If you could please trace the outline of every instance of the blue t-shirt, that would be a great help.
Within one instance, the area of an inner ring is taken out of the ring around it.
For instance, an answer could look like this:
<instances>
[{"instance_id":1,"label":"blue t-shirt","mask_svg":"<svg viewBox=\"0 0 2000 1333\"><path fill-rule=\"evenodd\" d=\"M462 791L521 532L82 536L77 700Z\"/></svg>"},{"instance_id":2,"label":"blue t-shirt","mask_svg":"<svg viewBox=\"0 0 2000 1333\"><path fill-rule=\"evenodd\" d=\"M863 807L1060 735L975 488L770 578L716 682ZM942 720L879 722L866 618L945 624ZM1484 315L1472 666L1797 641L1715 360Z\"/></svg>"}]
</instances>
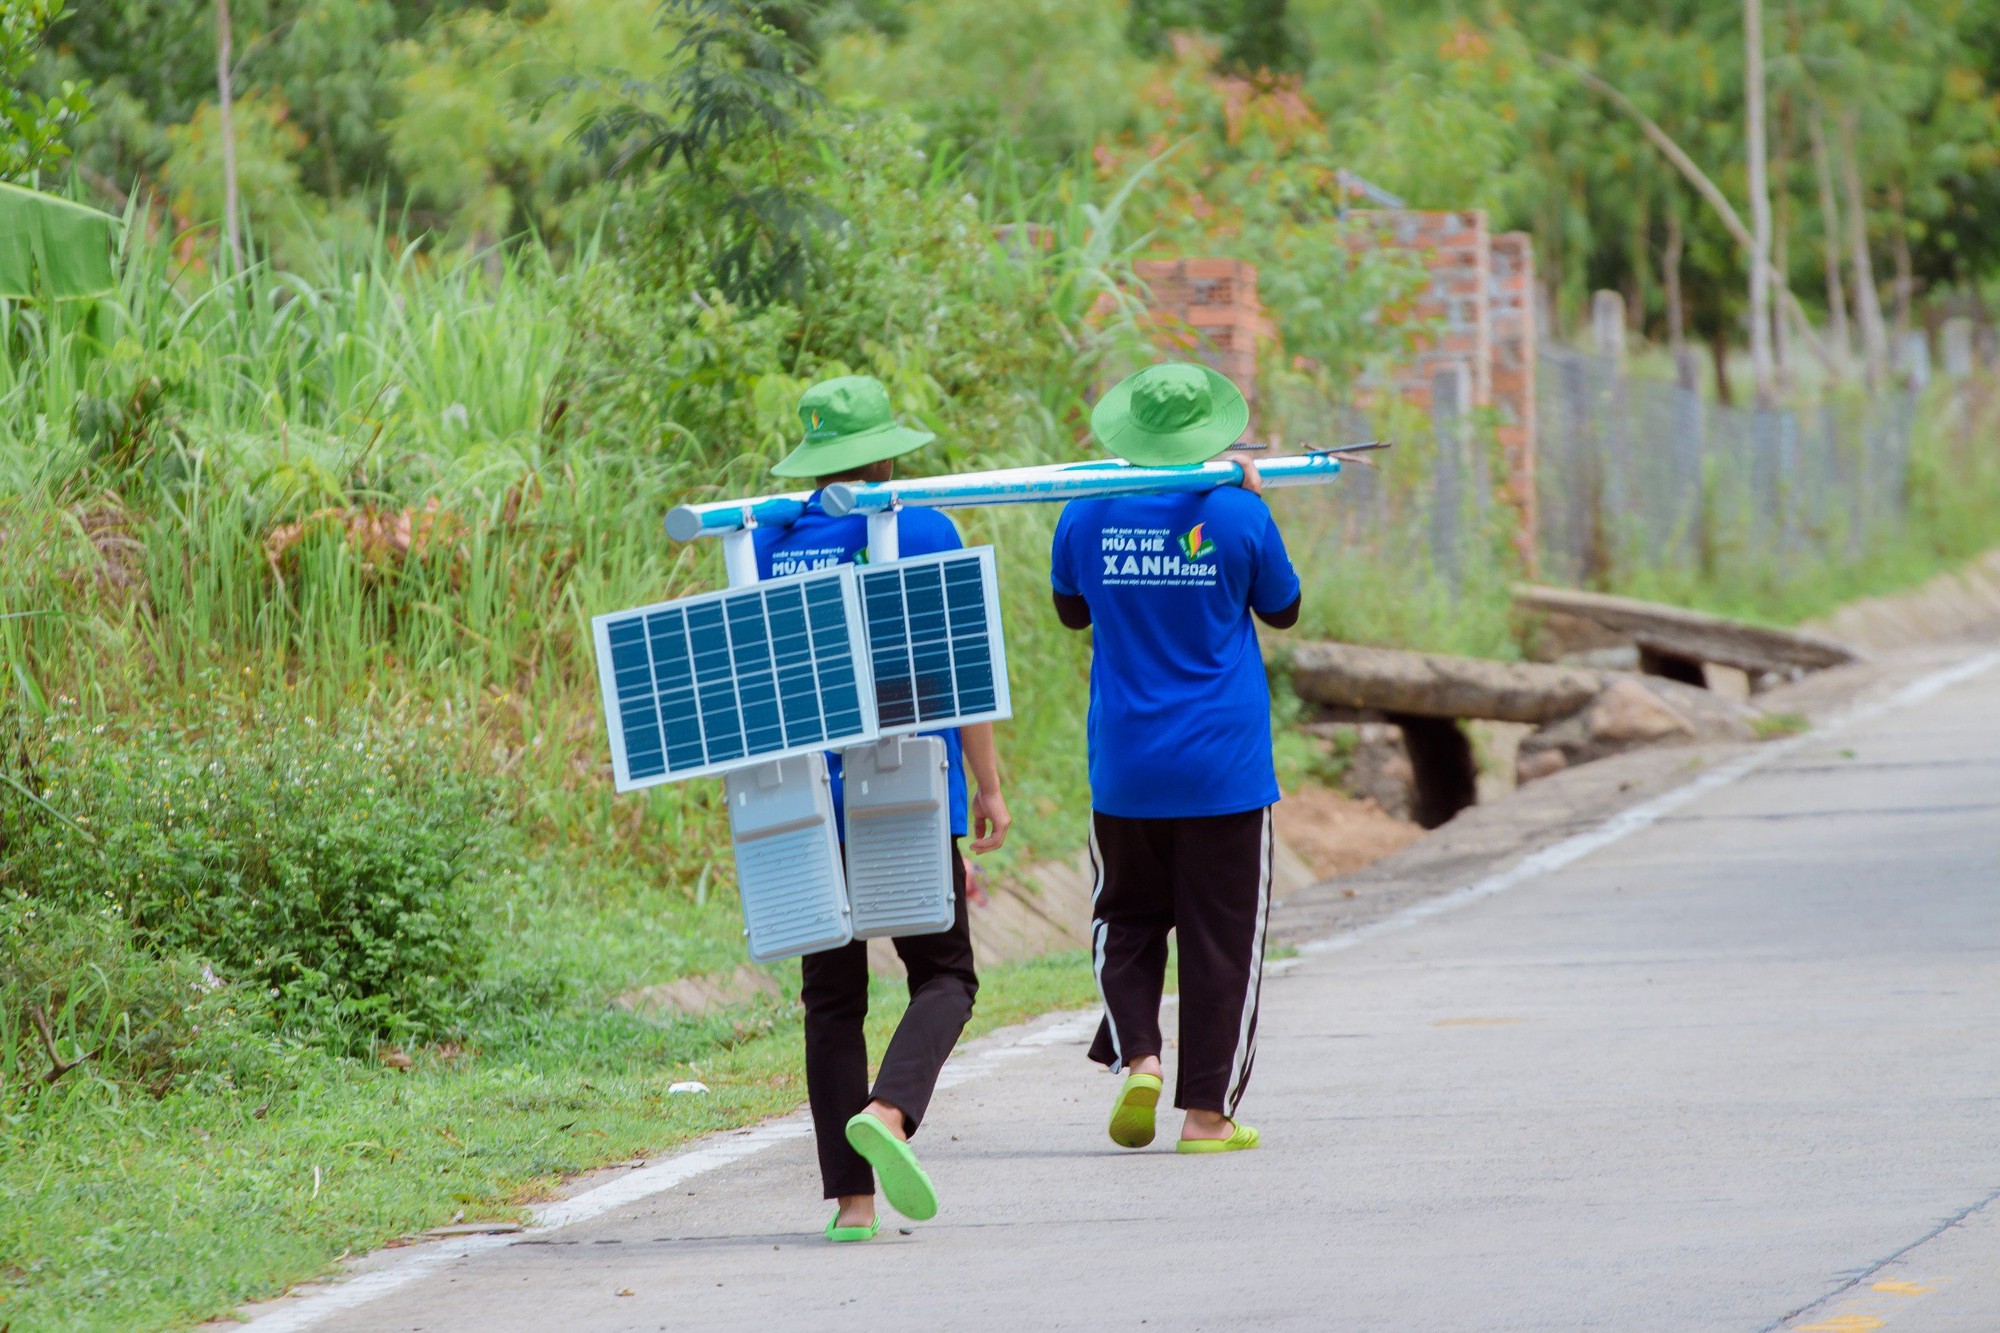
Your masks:
<instances>
[{"instance_id":1,"label":"blue t-shirt","mask_svg":"<svg viewBox=\"0 0 2000 1333\"><path fill-rule=\"evenodd\" d=\"M1272 757L1268 684L1250 611L1281 612L1299 596L1300 586L1271 513L1262 499L1235 486L1202 493L1081 500L1066 505L1055 530L1051 581L1056 593L1082 596L1090 607L1094 636L1088 728L1092 806L1101 813L1130 818L1179 818L1237 813L1269 806L1280 798Z\"/></svg>"},{"instance_id":2,"label":"blue t-shirt","mask_svg":"<svg viewBox=\"0 0 2000 1333\"><path fill-rule=\"evenodd\" d=\"M858 514L833 519L824 512L819 491L810 497L801 518L789 527L759 526L752 533L761 578L798 574L865 559L868 519ZM910 557L962 549L963 542L955 526L939 511L923 508L901 509L897 520L899 556ZM921 734L939 736L945 743L948 764L949 800L952 836L961 837L968 833L968 798L959 731L955 728ZM837 822L844 842L844 794L840 753L827 753Z\"/></svg>"}]
</instances>

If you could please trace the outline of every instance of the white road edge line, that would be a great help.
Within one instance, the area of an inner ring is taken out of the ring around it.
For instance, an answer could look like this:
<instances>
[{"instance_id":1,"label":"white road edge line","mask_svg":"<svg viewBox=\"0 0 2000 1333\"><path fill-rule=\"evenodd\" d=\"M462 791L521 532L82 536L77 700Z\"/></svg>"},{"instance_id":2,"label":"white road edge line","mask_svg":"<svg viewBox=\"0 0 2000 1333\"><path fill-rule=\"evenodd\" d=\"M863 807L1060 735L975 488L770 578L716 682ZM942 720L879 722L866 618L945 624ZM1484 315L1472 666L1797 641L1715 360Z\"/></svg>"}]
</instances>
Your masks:
<instances>
[{"instance_id":1,"label":"white road edge line","mask_svg":"<svg viewBox=\"0 0 2000 1333\"><path fill-rule=\"evenodd\" d=\"M1295 957L1267 963L1266 974L1281 974L1319 956L1345 950L1500 893L1560 869L1657 823L1662 817L1803 747L1927 700L2000 665L2000 651L1992 651L1926 675L1882 699L1842 712L1812 731L1767 744L1705 772L1681 786L1610 817L1596 827L1539 850L1507 868L1361 928L1306 943ZM714 1138L703 1145L656 1161L579 1194L531 1208L530 1234L539 1235L587 1222L680 1185L686 1181L811 1133L810 1119L803 1111ZM311 1328L333 1315L372 1302L458 1260L519 1242L519 1234L460 1238L412 1248L405 1257L351 1277L303 1287L247 1322L261 1333L290 1333ZM1000 1032L953 1057L939 1078L940 1090L960 1086L1032 1053L1088 1037L1099 1020L1096 1010L1062 1013L1037 1020L1016 1036Z\"/></svg>"}]
</instances>

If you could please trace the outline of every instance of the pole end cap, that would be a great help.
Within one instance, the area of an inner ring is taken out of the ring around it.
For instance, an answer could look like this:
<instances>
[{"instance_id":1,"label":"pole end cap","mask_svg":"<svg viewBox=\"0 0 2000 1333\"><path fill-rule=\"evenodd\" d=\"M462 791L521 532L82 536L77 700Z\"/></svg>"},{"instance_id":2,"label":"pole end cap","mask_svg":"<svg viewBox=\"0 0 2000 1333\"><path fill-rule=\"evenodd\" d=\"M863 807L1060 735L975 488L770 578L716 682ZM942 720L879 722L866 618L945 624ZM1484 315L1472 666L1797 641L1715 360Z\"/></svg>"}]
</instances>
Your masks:
<instances>
[{"instance_id":1,"label":"pole end cap","mask_svg":"<svg viewBox=\"0 0 2000 1333\"><path fill-rule=\"evenodd\" d=\"M670 509L665 518L665 530L668 537L673 540L683 542L694 540L702 534L704 527L700 513L690 506L683 505Z\"/></svg>"}]
</instances>

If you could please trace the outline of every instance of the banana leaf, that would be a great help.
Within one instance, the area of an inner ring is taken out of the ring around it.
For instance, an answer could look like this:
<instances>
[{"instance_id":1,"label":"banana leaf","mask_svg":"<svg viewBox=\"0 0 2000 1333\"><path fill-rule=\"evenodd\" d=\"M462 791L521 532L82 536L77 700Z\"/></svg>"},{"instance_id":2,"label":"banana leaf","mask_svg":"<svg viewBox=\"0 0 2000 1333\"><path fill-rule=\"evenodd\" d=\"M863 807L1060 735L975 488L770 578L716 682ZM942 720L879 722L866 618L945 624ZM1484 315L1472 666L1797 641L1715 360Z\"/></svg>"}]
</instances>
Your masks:
<instances>
[{"instance_id":1,"label":"banana leaf","mask_svg":"<svg viewBox=\"0 0 2000 1333\"><path fill-rule=\"evenodd\" d=\"M0 182L0 298L31 300L46 297L62 300L103 296L115 288L111 255L114 232L120 219L62 198Z\"/></svg>"}]
</instances>

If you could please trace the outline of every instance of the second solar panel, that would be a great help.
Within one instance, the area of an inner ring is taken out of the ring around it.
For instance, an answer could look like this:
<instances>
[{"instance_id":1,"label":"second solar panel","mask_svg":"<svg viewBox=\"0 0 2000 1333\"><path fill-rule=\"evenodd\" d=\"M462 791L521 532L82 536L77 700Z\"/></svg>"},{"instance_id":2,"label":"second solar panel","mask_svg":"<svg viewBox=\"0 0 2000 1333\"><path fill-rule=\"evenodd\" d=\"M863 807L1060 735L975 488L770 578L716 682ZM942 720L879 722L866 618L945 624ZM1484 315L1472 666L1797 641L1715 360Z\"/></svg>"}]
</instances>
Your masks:
<instances>
[{"instance_id":1,"label":"second solar panel","mask_svg":"<svg viewBox=\"0 0 2000 1333\"><path fill-rule=\"evenodd\" d=\"M980 547L862 567L859 574L866 637L879 727L885 735L1003 719L1011 714L992 548Z\"/></svg>"}]
</instances>

